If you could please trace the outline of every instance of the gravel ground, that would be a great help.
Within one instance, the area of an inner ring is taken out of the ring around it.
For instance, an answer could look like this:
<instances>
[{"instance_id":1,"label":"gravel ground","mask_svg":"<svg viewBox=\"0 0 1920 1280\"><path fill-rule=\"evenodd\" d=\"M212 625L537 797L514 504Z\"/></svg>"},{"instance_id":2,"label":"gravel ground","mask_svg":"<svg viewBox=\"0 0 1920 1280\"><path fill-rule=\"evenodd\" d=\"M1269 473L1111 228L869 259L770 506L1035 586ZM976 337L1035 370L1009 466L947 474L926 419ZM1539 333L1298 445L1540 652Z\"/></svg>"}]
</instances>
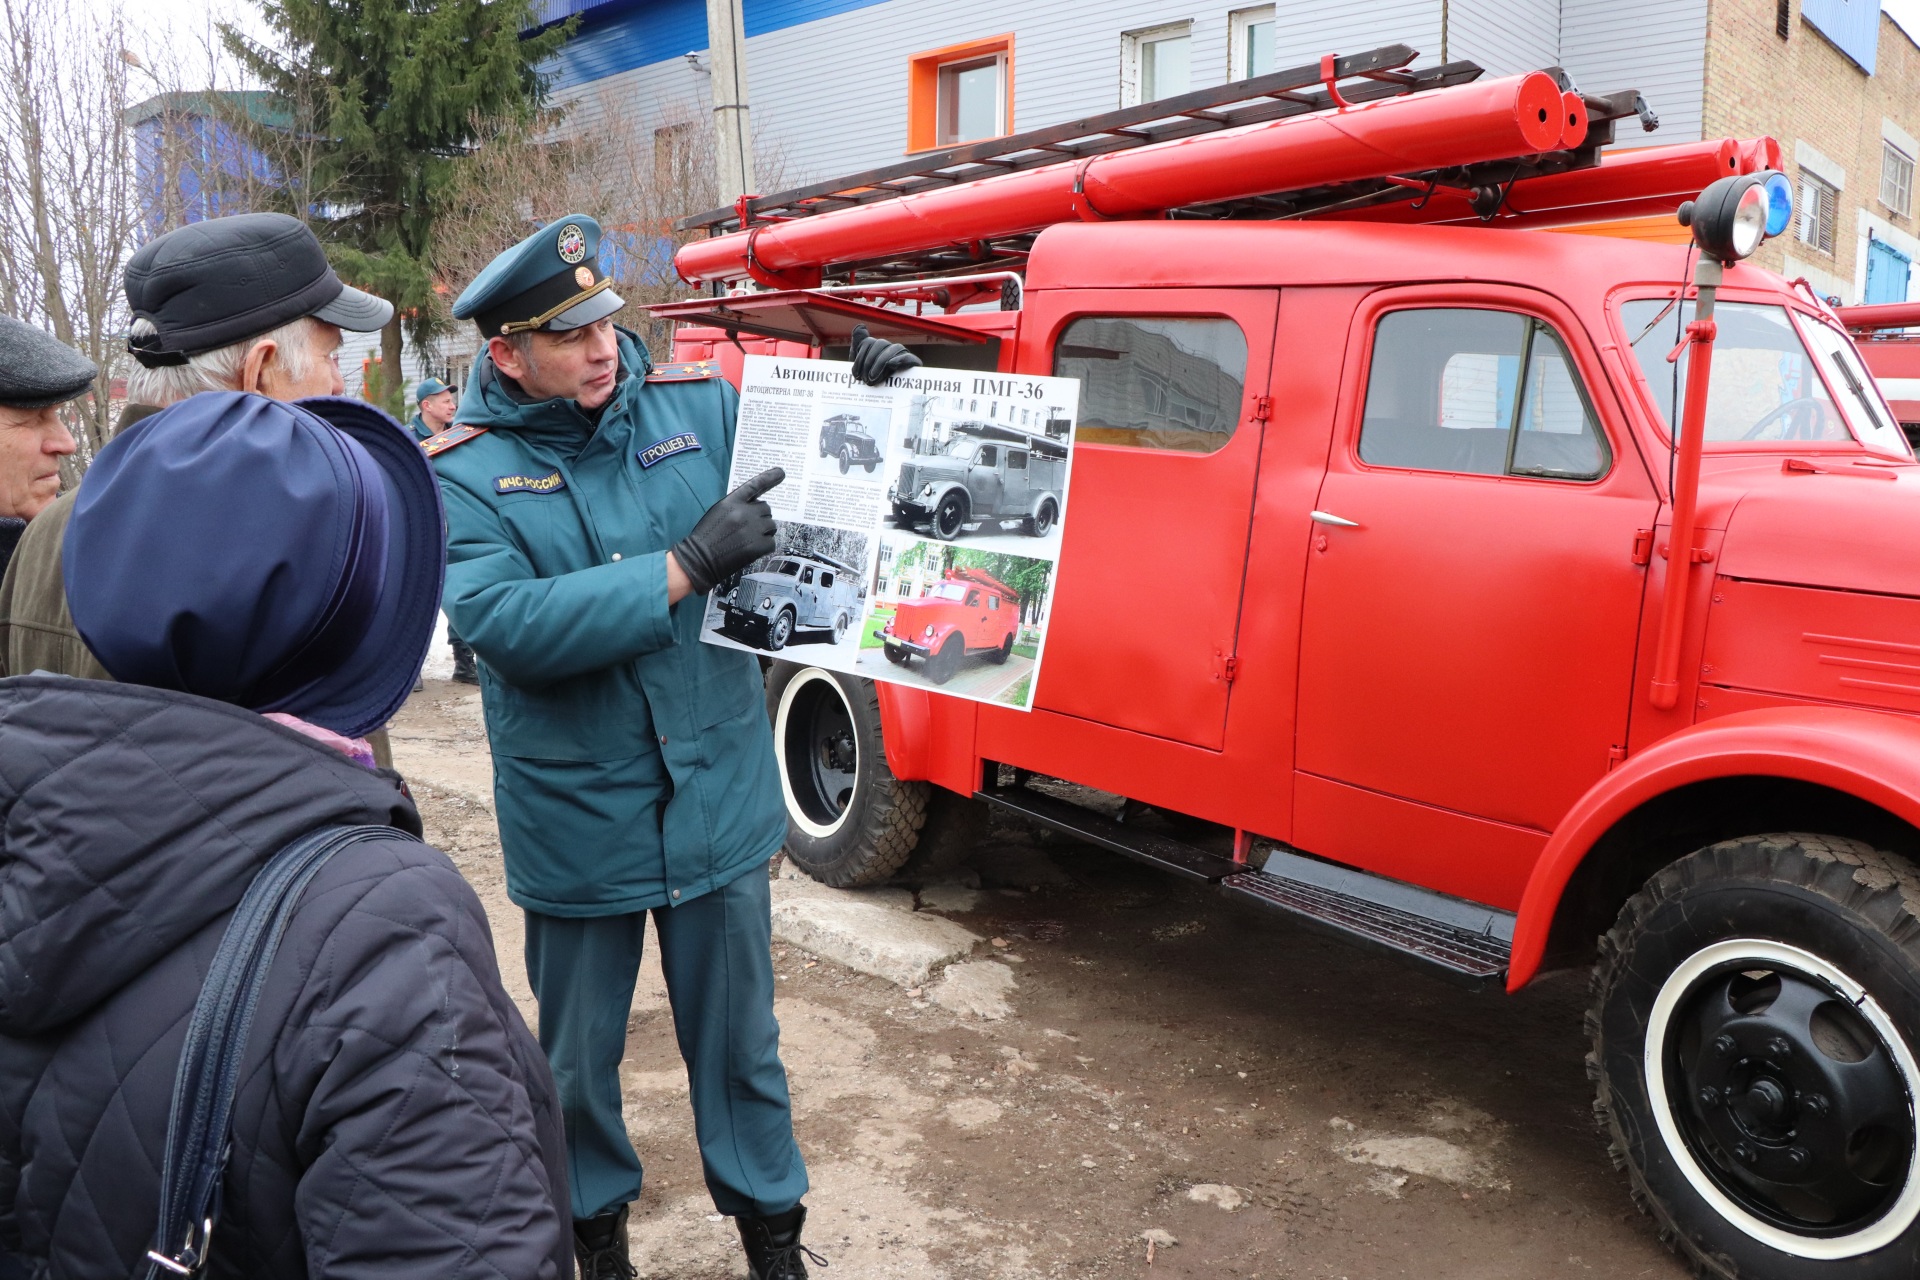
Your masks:
<instances>
[{"instance_id":1,"label":"gravel ground","mask_svg":"<svg viewBox=\"0 0 1920 1280\"><path fill-rule=\"evenodd\" d=\"M1580 1028L1585 973L1555 975L1516 997L1470 994L1267 918L1241 914L1208 892L1072 841L998 825L966 873L886 899L896 908L946 916L984 939L963 974L978 998L960 1002L863 974L777 943L778 1009L800 1140L813 1180L807 1241L833 1262L821 1280L1026 1280L1039 1277L1495 1278L1684 1276L1630 1201L1592 1126ZM644 1277L708 1280L743 1276L732 1227L706 1199L660 973L650 956L634 1003L625 1078L630 1126L649 1173L634 1219L634 1259ZM432 678L394 723L396 761L413 783L431 840L450 853L486 902L511 989L533 1019L520 961L521 922L504 895L477 692Z\"/></svg>"}]
</instances>

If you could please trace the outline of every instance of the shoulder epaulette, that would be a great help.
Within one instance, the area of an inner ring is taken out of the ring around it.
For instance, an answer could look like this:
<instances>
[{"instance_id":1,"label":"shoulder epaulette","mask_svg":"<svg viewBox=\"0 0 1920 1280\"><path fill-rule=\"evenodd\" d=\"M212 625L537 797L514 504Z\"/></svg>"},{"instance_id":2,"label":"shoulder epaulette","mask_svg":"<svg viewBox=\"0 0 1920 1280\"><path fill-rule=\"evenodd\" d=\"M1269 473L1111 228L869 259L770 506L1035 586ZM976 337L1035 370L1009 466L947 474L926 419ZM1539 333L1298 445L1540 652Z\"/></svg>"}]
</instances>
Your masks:
<instances>
[{"instance_id":1,"label":"shoulder epaulette","mask_svg":"<svg viewBox=\"0 0 1920 1280\"><path fill-rule=\"evenodd\" d=\"M421 447L430 458L487 432L488 428L456 423L446 430L429 437L421 442Z\"/></svg>"},{"instance_id":2,"label":"shoulder epaulette","mask_svg":"<svg viewBox=\"0 0 1920 1280\"><path fill-rule=\"evenodd\" d=\"M644 377L647 383L699 380L720 377L722 372L719 362L714 360L697 361L663 364L655 367Z\"/></svg>"}]
</instances>

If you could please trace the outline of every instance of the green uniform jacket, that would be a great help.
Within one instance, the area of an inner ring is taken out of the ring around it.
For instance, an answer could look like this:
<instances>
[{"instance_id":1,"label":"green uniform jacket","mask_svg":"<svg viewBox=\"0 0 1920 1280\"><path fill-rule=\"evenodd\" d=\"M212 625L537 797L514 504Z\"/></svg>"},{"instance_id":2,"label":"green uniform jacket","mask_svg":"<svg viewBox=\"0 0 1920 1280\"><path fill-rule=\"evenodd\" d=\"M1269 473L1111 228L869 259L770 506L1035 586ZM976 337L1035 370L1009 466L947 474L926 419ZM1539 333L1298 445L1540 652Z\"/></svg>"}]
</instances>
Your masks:
<instances>
[{"instance_id":1,"label":"green uniform jacket","mask_svg":"<svg viewBox=\"0 0 1920 1280\"><path fill-rule=\"evenodd\" d=\"M495 763L495 795L510 898L527 910L558 916L612 915L688 901L764 864L783 842L786 821L757 663L751 655L698 642L704 598L691 596L669 609L664 555L724 493L733 443L737 393L718 377L647 382L650 365L636 337L621 330L622 379L596 425L570 400L526 403L484 357L466 388L456 423L490 429L435 458L447 507L450 555L444 603L454 628L478 654L486 722Z\"/></svg>"},{"instance_id":2,"label":"green uniform jacket","mask_svg":"<svg viewBox=\"0 0 1920 1280\"><path fill-rule=\"evenodd\" d=\"M409 429L418 440L425 441L436 433L425 423L423 417L417 412L407 424Z\"/></svg>"}]
</instances>

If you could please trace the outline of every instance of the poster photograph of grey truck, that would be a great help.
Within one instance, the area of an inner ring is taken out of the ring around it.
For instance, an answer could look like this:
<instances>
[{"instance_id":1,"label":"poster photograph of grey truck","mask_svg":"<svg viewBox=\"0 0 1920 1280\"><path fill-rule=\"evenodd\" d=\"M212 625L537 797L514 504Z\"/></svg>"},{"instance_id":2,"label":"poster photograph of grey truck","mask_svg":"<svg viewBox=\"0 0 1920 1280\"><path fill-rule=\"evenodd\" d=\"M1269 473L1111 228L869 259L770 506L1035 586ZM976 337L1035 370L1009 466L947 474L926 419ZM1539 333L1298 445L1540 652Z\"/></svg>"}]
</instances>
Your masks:
<instances>
[{"instance_id":1,"label":"poster photograph of grey truck","mask_svg":"<svg viewBox=\"0 0 1920 1280\"><path fill-rule=\"evenodd\" d=\"M822 405L827 416L822 421L817 444L817 455L822 467L836 468L842 476L858 471L872 476L884 460L891 413L886 407L829 404Z\"/></svg>"},{"instance_id":2,"label":"poster photograph of grey truck","mask_svg":"<svg viewBox=\"0 0 1920 1280\"><path fill-rule=\"evenodd\" d=\"M706 628L744 647L775 653L797 643L840 645L855 630L867 611L868 537L853 531L777 521L777 551L720 585L711 593Z\"/></svg>"},{"instance_id":3,"label":"poster photograph of grey truck","mask_svg":"<svg viewBox=\"0 0 1920 1280\"><path fill-rule=\"evenodd\" d=\"M944 394L916 398L906 435L906 450L888 492L892 526L948 542L965 539L987 548L1017 554L1056 555L1071 453L1071 410L983 396Z\"/></svg>"}]
</instances>

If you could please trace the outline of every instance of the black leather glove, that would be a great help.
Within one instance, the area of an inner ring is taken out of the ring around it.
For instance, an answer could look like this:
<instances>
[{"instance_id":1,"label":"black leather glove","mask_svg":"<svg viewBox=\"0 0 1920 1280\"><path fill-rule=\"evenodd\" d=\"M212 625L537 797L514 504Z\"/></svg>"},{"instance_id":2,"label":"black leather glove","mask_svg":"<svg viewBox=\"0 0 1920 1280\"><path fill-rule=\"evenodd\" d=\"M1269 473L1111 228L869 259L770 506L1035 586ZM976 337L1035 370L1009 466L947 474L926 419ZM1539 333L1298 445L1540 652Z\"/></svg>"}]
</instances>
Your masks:
<instances>
[{"instance_id":1,"label":"black leather glove","mask_svg":"<svg viewBox=\"0 0 1920 1280\"><path fill-rule=\"evenodd\" d=\"M850 353L854 376L865 384L879 386L889 378L911 368L921 366L923 362L903 345L872 338L865 323L860 323L852 331Z\"/></svg>"},{"instance_id":2,"label":"black leather glove","mask_svg":"<svg viewBox=\"0 0 1920 1280\"><path fill-rule=\"evenodd\" d=\"M773 512L761 496L784 481L787 473L775 466L734 489L706 511L689 534L672 547L673 556L687 576L695 594L706 595L715 584L776 549Z\"/></svg>"}]
</instances>

